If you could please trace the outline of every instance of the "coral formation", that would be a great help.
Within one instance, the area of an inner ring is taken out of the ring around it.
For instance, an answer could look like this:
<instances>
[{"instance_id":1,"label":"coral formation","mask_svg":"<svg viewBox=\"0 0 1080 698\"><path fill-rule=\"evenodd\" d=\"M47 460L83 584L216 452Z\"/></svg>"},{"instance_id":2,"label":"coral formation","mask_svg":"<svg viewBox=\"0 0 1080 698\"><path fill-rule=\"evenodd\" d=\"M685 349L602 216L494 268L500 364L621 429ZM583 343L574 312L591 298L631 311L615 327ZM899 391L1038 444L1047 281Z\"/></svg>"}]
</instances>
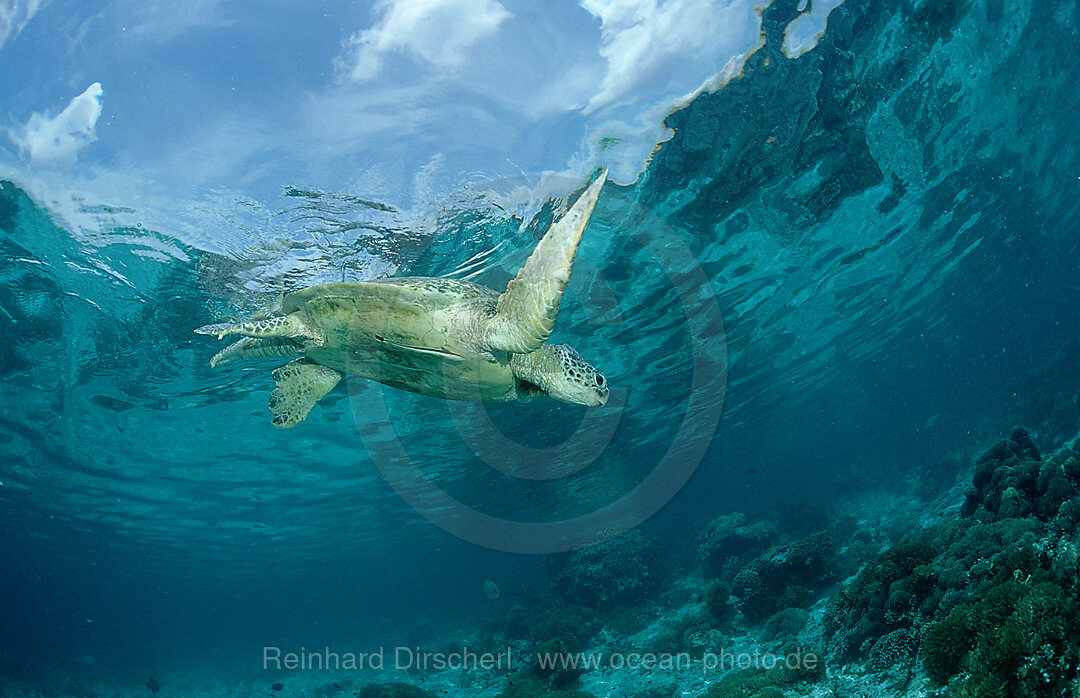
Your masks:
<instances>
[{"instance_id":1,"label":"coral formation","mask_svg":"<svg viewBox=\"0 0 1080 698\"><path fill-rule=\"evenodd\" d=\"M877 671L886 670L896 666L909 665L917 655L919 640L917 631L912 628L898 628L875 640L869 652L868 668Z\"/></svg>"},{"instance_id":2,"label":"coral formation","mask_svg":"<svg viewBox=\"0 0 1080 698\"><path fill-rule=\"evenodd\" d=\"M1014 696L1064 695L1070 681L1077 676L1080 644L1080 613L1076 604L1058 585L1045 581L1008 581L994 587L977 603L958 606L928 631L924 646L925 667L929 675L940 683L948 683L950 696Z\"/></svg>"},{"instance_id":3,"label":"coral formation","mask_svg":"<svg viewBox=\"0 0 1080 698\"><path fill-rule=\"evenodd\" d=\"M722 577L731 575L743 564L776 542L778 538L776 527L772 522L766 521L749 522L744 514L737 513L719 517L709 523L699 538L697 548L703 571L707 577Z\"/></svg>"},{"instance_id":4,"label":"coral formation","mask_svg":"<svg viewBox=\"0 0 1080 698\"><path fill-rule=\"evenodd\" d=\"M496 698L596 698L593 693L571 689L562 689L554 687L547 681L530 671L526 670L508 680L504 691Z\"/></svg>"},{"instance_id":5,"label":"coral formation","mask_svg":"<svg viewBox=\"0 0 1080 698\"><path fill-rule=\"evenodd\" d=\"M436 694L432 692L413 685L401 682L393 682L381 684L373 684L363 687L358 694L358 698L436 698Z\"/></svg>"},{"instance_id":6,"label":"coral formation","mask_svg":"<svg viewBox=\"0 0 1080 698\"><path fill-rule=\"evenodd\" d=\"M831 563L837 547L827 532L818 532L807 537L773 547L744 567L733 579L733 594L741 600L741 612L749 621L760 621L785 608L807 606L813 599L816 592L837 581L836 573Z\"/></svg>"},{"instance_id":7,"label":"coral formation","mask_svg":"<svg viewBox=\"0 0 1080 698\"><path fill-rule=\"evenodd\" d=\"M787 608L771 616L764 624L761 634L763 640L780 641L789 640L796 637L806 625L810 617L808 612L799 608Z\"/></svg>"},{"instance_id":8,"label":"coral formation","mask_svg":"<svg viewBox=\"0 0 1080 698\"><path fill-rule=\"evenodd\" d=\"M708 587L705 594L705 602L707 610L718 628L725 628L730 629L736 619L737 611L731 600L732 586L724 581L717 581Z\"/></svg>"},{"instance_id":9,"label":"coral formation","mask_svg":"<svg viewBox=\"0 0 1080 698\"><path fill-rule=\"evenodd\" d=\"M977 459L973 486L969 491L960 515L965 517L975 515L982 520L992 521L1004 518L1022 518L1033 513L1033 502L1038 496L1038 482L1040 455L1037 448L1027 432L1021 428L1015 428L1009 437L992 447Z\"/></svg>"},{"instance_id":10,"label":"coral formation","mask_svg":"<svg viewBox=\"0 0 1080 698\"><path fill-rule=\"evenodd\" d=\"M753 667L730 673L717 682L711 685L702 698L784 698L787 690L796 690L800 687L820 681L826 674L824 663L819 656L811 652L800 654L800 661L790 666L782 657L772 668ZM804 696L806 691L799 691Z\"/></svg>"},{"instance_id":11,"label":"coral formation","mask_svg":"<svg viewBox=\"0 0 1080 698\"><path fill-rule=\"evenodd\" d=\"M868 650L877 639L901 628L911 627L914 622L914 613L923 598L929 595L935 584L935 573L930 564L937 552L927 542L903 542L885 552L867 566L850 585L833 596L826 619L826 627L837 641L840 658L849 659Z\"/></svg>"},{"instance_id":12,"label":"coral formation","mask_svg":"<svg viewBox=\"0 0 1080 698\"><path fill-rule=\"evenodd\" d=\"M1075 449L1063 448L1046 460L1042 459L1036 446L1027 431L1017 427L1007 439L994 446L977 459L974 481L961 511L962 516L975 518L981 521L994 521L1004 519L1034 517L1042 521L1051 521L1060 514L1072 517L1072 503L1080 493L1080 459ZM1060 510L1068 503L1070 508L1066 513Z\"/></svg>"},{"instance_id":13,"label":"coral formation","mask_svg":"<svg viewBox=\"0 0 1080 698\"><path fill-rule=\"evenodd\" d=\"M514 612L523 614L518 624L525 628L525 634L531 646L536 646L552 640L558 639L572 651L581 651L601 627L602 623L595 612L581 606L564 602L553 598L539 600L528 607L520 607Z\"/></svg>"},{"instance_id":14,"label":"coral formation","mask_svg":"<svg viewBox=\"0 0 1080 698\"><path fill-rule=\"evenodd\" d=\"M593 608L609 608L642 600L648 592L657 589L660 578L659 557L654 545L647 541L642 533L635 529L619 537L593 545L557 559L550 572L551 588L569 601Z\"/></svg>"},{"instance_id":15,"label":"coral formation","mask_svg":"<svg viewBox=\"0 0 1080 698\"><path fill-rule=\"evenodd\" d=\"M547 684L551 688L562 690L570 687L578 682L585 669L576 664L557 662L551 662L552 658L572 657L571 649L559 639L552 639L539 646L533 654L529 669L529 673ZM546 662L540 658L547 658Z\"/></svg>"},{"instance_id":16,"label":"coral formation","mask_svg":"<svg viewBox=\"0 0 1080 698\"><path fill-rule=\"evenodd\" d=\"M707 610L699 608L674 614L672 619L657 633L649 640L646 650L658 653L673 653L686 652L709 647L718 638L713 619Z\"/></svg>"},{"instance_id":17,"label":"coral formation","mask_svg":"<svg viewBox=\"0 0 1080 698\"><path fill-rule=\"evenodd\" d=\"M676 599L682 610L671 613L640 639L642 650L668 653L714 651L730 646L752 623L757 640L781 647L816 642L820 631L841 662L858 661L871 671L905 670L898 679L909 682L920 666L952 696L1049 695L1076 681L1080 651L1080 575L1080 448L1070 446L1044 458L1027 432L1019 428L977 458L970 492L960 512L902 536L849 517L839 517L824 530L786 541L772 522L752 522L741 513L715 518L696 542L704 578L692 593L653 597L655 602ZM528 628L528 643L539 653L571 653L584 651L601 637L609 638L618 612L629 629L649 615L647 600L659 577L655 551L638 533L564 557L551 569L552 590L544 605L509 613ZM823 667L814 673L754 668L731 673L710 685L707 698L731 696L770 698L808 690L806 683L824 678ZM507 682L503 697L546 695L580 698L581 670L547 668L535 663ZM830 587L851 574L852 582L832 596L821 618L809 611ZM946 491L965 459L949 460L949 476L936 479L923 493ZM880 552L856 574L857 565L888 539L900 541Z\"/></svg>"},{"instance_id":18,"label":"coral formation","mask_svg":"<svg viewBox=\"0 0 1080 698\"><path fill-rule=\"evenodd\" d=\"M910 662L921 656L928 676L947 687L951 696L1061 695L1078 674L1080 663L1080 618L1077 576L1080 511L1080 453L1075 446L1063 448L1048 458L1042 458L1028 432L1018 428L977 458L973 482L958 519L942 521L886 550L860 572L854 582L833 596L823 622L839 659L864 659L874 671Z\"/></svg>"}]
</instances>

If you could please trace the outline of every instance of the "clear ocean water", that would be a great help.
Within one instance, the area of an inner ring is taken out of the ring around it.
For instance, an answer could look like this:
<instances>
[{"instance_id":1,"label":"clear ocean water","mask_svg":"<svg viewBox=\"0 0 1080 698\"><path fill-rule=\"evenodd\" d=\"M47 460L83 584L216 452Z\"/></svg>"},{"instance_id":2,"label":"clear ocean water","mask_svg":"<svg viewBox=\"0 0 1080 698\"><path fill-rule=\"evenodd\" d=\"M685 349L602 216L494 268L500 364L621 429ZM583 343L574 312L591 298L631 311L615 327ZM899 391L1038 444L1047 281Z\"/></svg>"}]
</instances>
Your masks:
<instances>
[{"instance_id":1,"label":"clear ocean water","mask_svg":"<svg viewBox=\"0 0 1080 698\"><path fill-rule=\"evenodd\" d=\"M875 554L962 502L973 459L1019 424L1050 454L1080 432L1072 407L1080 393L1080 7L1073 1L844 2L830 11L821 37L796 58L785 53L784 30L803 9L783 0L765 6L737 77L694 91L730 57L703 56L702 40L657 69L657 85L686 74L685 101L668 104L641 81L611 105L654 102L644 137L601 124L623 114L581 99L533 124L502 110L521 94L415 79L415 65L469 66L497 34L456 34L452 18L475 10L493 33L574 22L596 35L621 25L590 3L529 7L491 1L432 3L458 37L428 52L372 33L422 12L423 3L320 4L319 18L283 4L198 3L181 19L152 4L104 3L94 10L59 1L0 4L1 110L8 137L0 149L0 695L149 695L151 676L163 695L270 695L357 693L365 683L406 682L448 695L499 695L512 673L266 671L264 647L362 652L384 647L535 649L536 629L519 618L575 599L560 598L556 571L582 547L635 529L662 555L660 586L616 609L655 624L693 598L701 537L709 521L734 513L775 524L781 540L808 534L846 516L874 522ZM603 409L554 402L452 403L355 379L339 386L295 429L270 426L271 359L209 367L219 343L192 330L266 309L283 293L317 283L407 275L463 277L501 291L588 176L603 165L613 169L584 238L552 341L570 343L607 375L613 398ZM704 695L710 684L675 681L646 694L645 679L611 669L557 689L603 695ZM539 50L513 82L519 88L596 50L571 40ZM594 608L612 653L637 648ZM367 85L395 98L372 107L342 104ZM633 168L623 146L637 137L653 139ZM220 108L212 129L200 122L200 99ZM694 2L646 5L693 17ZM140 22L161 33L115 38ZM342 69L341 49L356 45L359 61ZM804 605L825 602L848 573ZM390 85L356 81L379 68ZM833 676L848 660L829 659Z\"/></svg>"}]
</instances>

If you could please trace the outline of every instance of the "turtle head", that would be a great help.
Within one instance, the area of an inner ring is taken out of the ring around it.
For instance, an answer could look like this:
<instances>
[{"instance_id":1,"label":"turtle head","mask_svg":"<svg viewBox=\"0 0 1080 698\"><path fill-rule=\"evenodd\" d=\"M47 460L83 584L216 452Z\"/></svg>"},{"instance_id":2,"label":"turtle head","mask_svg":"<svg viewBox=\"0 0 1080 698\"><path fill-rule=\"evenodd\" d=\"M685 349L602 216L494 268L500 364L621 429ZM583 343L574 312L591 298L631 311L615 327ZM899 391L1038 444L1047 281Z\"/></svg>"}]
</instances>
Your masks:
<instances>
[{"instance_id":1,"label":"turtle head","mask_svg":"<svg viewBox=\"0 0 1080 698\"><path fill-rule=\"evenodd\" d=\"M536 351L526 354L512 354L511 364L514 374L519 378L533 384L550 397L569 403L587 406L603 406L609 398L609 388L606 378L600 371L583 359L577 351L568 345L554 345L544 344Z\"/></svg>"}]
</instances>

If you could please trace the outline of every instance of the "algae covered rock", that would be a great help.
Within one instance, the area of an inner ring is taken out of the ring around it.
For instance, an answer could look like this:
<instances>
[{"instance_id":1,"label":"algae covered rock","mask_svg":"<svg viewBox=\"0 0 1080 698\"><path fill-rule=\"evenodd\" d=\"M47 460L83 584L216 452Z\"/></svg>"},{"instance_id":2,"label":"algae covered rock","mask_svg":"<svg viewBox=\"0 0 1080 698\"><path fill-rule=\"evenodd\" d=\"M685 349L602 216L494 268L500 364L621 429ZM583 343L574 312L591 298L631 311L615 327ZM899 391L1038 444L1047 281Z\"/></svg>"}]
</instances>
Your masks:
<instances>
[{"instance_id":1,"label":"algae covered rock","mask_svg":"<svg viewBox=\"0 0 1080 698\"><path fill-rule=\"evenodd\" d=\"M929 677L948 686L946 696L1058 696L1077 679L1080 660L1080 587L1077 572L1080 555L1080 509L1077 503L1080 460L1074 448L1064 448L1044 460L1025 430L1017 429L978 458L972 488L959 518L944 520L900 542L870 562L846 588L833 595L823 623L839 659L865 660L870 670L883 670L920 657Z\"/></svg>"},{"instance_id":2,"label":"algae covered rock","mask_svg":"<svg viewBox=\"0 0 1080 698\"><path fill-rule=\"evenodd\" d=\"M737 610L731 598L732 588L728 582L718 581L707 588L704 598L707 610L715 623L720 628L729 629L736 619Z\"/></svg>"},{"instance_id":3,"label":"algae covered rock","mask_svg":"<svg viewBox=\"0 0 1080 698\"><path fill-rule=\"evenodd\" d=\"M698 541L697 550L704 574L710 577L721 577L733 573L744 563L767 549L779 540L775 524L769 521L750 522L744 514L736 513L719 517L708 524Z\"/></svg>"},{"instance_id":4,"label":"algae covered rock","mask_svg":"<svg viewBox=\"0 0 1080 698\"><path fill-rule=\"evenodd\" d=\"M734 577L733 594L741 600L741 609L744 616L751 621L762 620L785 608L808 606L817 592L838 580L832 562L837 546L828 534L820 532L770 549L747 565Z\"/></svg>"},{"instance_id":5,"label":"algae covered rock","mask_svg":"<svg viewBox=\"0 0 1080 698\"><path fill-rule=\"evenodd\" d=\"M364 687L357 693L358 698L437 698L435 693L408 683L400 682L391 682L380 684L371 684Z\"/></svg>"},{"instance_id":6,"label":"algae covered rock","mask_svg":"<svg viewBox=\"0 0 1080 698\"><path fill-rule=\"evenodd\" d=\"M532 646L540 645L552 640L560 640L572 651L582 651L603 625L594 610L579 605L573 604L551 597L548 604L540 603L516 610L520 613L527 614L528 626L525 635Z\"/></svg>"},{"instance_id":7,"label":"algae covered rock","mask_svg":"<svg viewBox=\"0 0 1080 698\"><path fill-rule=\"evenodd\" d=\"M1007 696L1064 695L1071 681L1077 677L1080 660L1080 613L1076 602L1055 584L1044 581L1008 581L992 588L981 601L956 607L927 633L923 649L927 673L937 682L950 685L950 695Z\"/></svg>"},{"instance_id":8,"label":"algae covered rock","mask_svg":"<svg viewBox=\"0 0 1080 698\"><path fill-rule=\"evenodd\" d=\"M918 631L913 628L898 628L877 639L873 644L869 653L869 668L878 671L886 670L896 666L907 665L913 662L918 656L919 638Z\"/></svg>"},{"instance_id":9,"label":"algae covered rock","mask_svg":"<svg viewBox=\"0 0 1080 698\"><path fill-rule=\"evenodd\" d=\"M1061 449L1049 458L1043 459L1027 431L1022 428L1015 428L1009 437L990 448L977 459L974 479L961 512L962 516L987 521L1033 517L1041 521L1051 521L1060 516L1065 518L1063 529L1075 525L1073 503L1080 494L1080 454L1076 446Z\"/></svg>"},{"instance_id":10,"label":"algae covered rock","mask_svg":"<svg viewBox=\"0 0 1080 698\"><path fill-rule=\"evenodd\" d=\"M994 445L977 459L974 480L961 512L963 517L976 516L983 520L997 520L1003 518L1022 518L1034 513L1034 502L1039 494L1038 480L1041 458L1037 448L1027 431L1018 427L1013 430L1009 437Z\"/></svg>"},{"instance_id":11,"label":"algae covered rock","mask_svg":"<svg viewBox=\"0 0 1080 698\"><path fill-rule=\"evenodd\" d=\"M823 658L815 652L801 652L785 657L771 657L768 662L770 666L754 666L727 674L719 681L711 684L702 698L784 698L788 691L795 691L801 695L806 695L805 687L813 684L825 678L826 672Z\"/></svg>"},{"instance_id":12,"label":"algae covered rock","mask_svg":"<svg viewBox=\"0 0 1080 698\"><path fill-rule=\"evenodd\" d=\"M658 550L636 529L623 535L574 552L556 560L549 573L552 589L568 601L592 608L608 608L640 600L659 586L660 568Z\"/></svg>"},{"instance_id":13,"label":"algae covered rock","mask_svg":"<svg viewBox=\"0 0 1080 698\"><path fill-rule=\"evenodd\" d=\"M825 620L826 629L836 640L840 656L848 660L869 650L877 639L901 628L909 628L915 623L915 613L922 599L930 595L935 588L936 574L931 564L939 552L924 540L901 543L886 551L866 566L850 585L833 596Z\"/></svg>"},{"instance_id":14,"label":"algae covered rock","mask_svg":"<svg viewBox=\"0 0 1080 698\"><path fill-rule=\"evenodd\" d=\"M799 608L786 608L771 616L764 624L761 634L762 640L775 641L785 641L794 639L805 627L810 618L809 612Z\"/></svg>"},{"instance_id":15,"label":"algae covered rock","mask_svg":"<svg viewBox=\"0 0 1080 698\"><path fill-rule=\"evenodd\" d=\"M511 678L503 691L496 698L597 698L594 694L585 691L573 689L562 689L554 688L534 675L527 673Z\"/></svg>"},{"instance_id":16,"label":"algae covered rock","mask_svg":"<svg viewBox=\"0 0 1080 698\"><path fill-rule=\"evenodd\" d=\"M644 647L648 652L674 654L682 652L694 652L703 649L710 650L723 647L727 640L715 627L716 623L706 608L692 606L688 606L666 616L663 623L657 624L651 637L646 642Z\"/></svg>"}]
</instances>

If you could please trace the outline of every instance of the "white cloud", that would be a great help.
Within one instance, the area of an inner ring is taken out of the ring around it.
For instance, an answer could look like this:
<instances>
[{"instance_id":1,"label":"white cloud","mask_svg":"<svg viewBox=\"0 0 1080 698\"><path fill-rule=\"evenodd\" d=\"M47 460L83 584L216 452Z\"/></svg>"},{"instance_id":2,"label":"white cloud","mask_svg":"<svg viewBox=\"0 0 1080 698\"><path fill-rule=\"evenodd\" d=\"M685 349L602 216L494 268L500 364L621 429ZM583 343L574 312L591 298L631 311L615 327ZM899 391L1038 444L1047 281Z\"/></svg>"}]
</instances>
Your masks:
<instances>
[{"instance_id":1,"label":"white cloud","mask_svg":"<svg viewBox=\"0 0 1080 698\"><path fill-rule=\"evenodd\" d=\"M0 49L4 46L7 41L17 36L34 15L47 4L48 0L32 0L22 3L17 0L1 0L0 5Z\"/></svg>"},{"instance_id":2,"label":"white cloud","mask_svg":"<svg viewBox=\"0 0 1080 698\"><path fill-rule=\"evenodd\" d=\"M351 55L340 61L351 78L362 82L376 77L382 68L384 56L393 52L407 52L436 67L453 69L464 62L466 49L496 32L501 23L510 17L510 13L497 0L395 0L381 3L378 9L382 14L381 19L371 28L355 35L347 42Z\"/></svg>"},{"instance_id":3,"label":"white cloud","mask_svg":"<svg viewBox=\"0 0 1080 698\"><path fill-rule=\"evenodd\" d=\"M36 164L65 163L73 161L80 150L96 140L95 127L101 112L102 85L95 81L83 93L72 99L65 109L58 116L50 116L46 113L34 113L29 119L21 134L14 135L13 139L29 156L31 163Z\"/></svg>"},{"instance_id":4,"label":"white cloud","mask_svg":"<svg viewBox=\"0 0 1080 698\"><path fill-rule=\"evenodd\" d=\"M842 4L843 0L814 0L810 11L802 14L790 22L785 29L782 49L787 58L796 58L813 49L824 34L827 26L827 19L832 10Z\"/></svg>"},{"instance_id":5,"label":"white cloud","mask_svg":"<svg viewBox=\"0 0 1080 698\"><path fill-rule=\"evenodd\" d=\"M226 16L225 7L229 0L196 0L153 2L146 0L124 0L116 5L116 13L126 19L122 34L126 40L147 42L159 44L165 43L193 30L219 29L235 25L236 21Z\"/></svg>"},{"instance_id":6,"label":"white cloud","mask_svg":"<svg viewBox=\"0 0 1080 698\"><path fill-rule=\"evenodd\" d=\"M744 43L755 17L751 14L747 3L734 3L718 0L581 0L581 7L602 21L602 46L600 50L608 65L607 73L599 90L588 103L587 112L593 112L619 100L650 80L674 58L681 58L701 52L716 53L716 47L732 43L732 56L736 52L735 45Z\"/></svg>"}]
</instances>

